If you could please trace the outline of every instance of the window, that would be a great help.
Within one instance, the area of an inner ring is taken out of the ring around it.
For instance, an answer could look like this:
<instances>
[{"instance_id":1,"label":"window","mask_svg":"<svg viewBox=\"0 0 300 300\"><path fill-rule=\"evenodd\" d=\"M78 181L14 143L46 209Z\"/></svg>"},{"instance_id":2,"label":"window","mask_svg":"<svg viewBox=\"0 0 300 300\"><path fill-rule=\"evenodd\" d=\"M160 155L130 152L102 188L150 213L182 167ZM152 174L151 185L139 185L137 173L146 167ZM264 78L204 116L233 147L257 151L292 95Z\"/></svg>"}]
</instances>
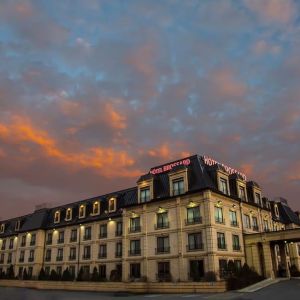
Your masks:
<instances>
[{"instance_id":1,"label":"window","mask_svg":"<svg viewBox=\"0 0 300 300\"><path fill-rule=\"evenodd\" d=\"M224 223L223 214L223 212L222 207L215 207L215 222L218 223Z\"/></svg>"},{"instance_id":2,"label":"window","mask_svg":"<svg viewBox=\"0 0 300 300\"><path fill-rule=\"evenodd\" d=\"M47 233L46 245L51 245L52 243L52 239L53 235L51 231L50 233Z\"/></svg>"},{"instance_id":3,"label":"window","mask_svg":"<svg viewBox=\"0 0 300 300\"><path fill-rule=\"evenodd\" d=\"M103 279L106 279L106 265L100 265L99 268L99 277Z\"/></svg>"},{"instance_id":4,"label":"window","mask_svg":"<svg viewBox=\"0 0 300 300\"><path fill-rule=\"evenodd\" d=\"M109 201L109 206L108 204L109 212L113 212L116 211L116 199L114 198L110 198Z\"/></svg>"},{"instance_id":5,"label":"window","mask_svg":"<svg viewBox=\"0 0 300 300\"><path fill-rule=\"evenodd\" d=\"M118 257L122 257L122 242L117 242L116 245L116 251L115 256Z\"/></svg>"},{"instance_id":6,"label":"window","mask_svg":"<svg viewBox=\"0 0 300 300\"><path fill-rule=\"evenodd\" d=\"M182 178L178 178L180 179L177 179L172 182L173 188L173 195L179 195L184 193L184 179Z\"/></svg>"},{"instance_id":7,"label":"window","mask_svg":"<svg viewBox=\"0 0 300 300\"><path fill-rule=\"evenodd\" d=\"M232 244L233 242L232 246L234 251L239 251L241 250L239 238L239 235L232 235Z\"/></svg>"},{"instance_id":8,"label":"window","mask_svg":"<svg viewBox=\"0 0 300 300\"><path fill-rule=\"evenodd\" d=\"M244 214L244 222L245 228L250 229L251 229L251 226L250 219L249 215Z\"/></svg>"},{"instance_id":9,"label":"window","mask_svg":"<svg viewBox=\"0 0 300 300\"><path fill-rule=\"evenodd\" d=\"M77 248L73 247L69 249L71 250L70 251L69 260L76 260L76 249Z\"/></svg>"},{"instance_id":10,"label":"window","mask_svg":"<svg viewBox=\"0 0 300 300\"><path fill-rule=\"evenodd\" d=\"M106 244L102 244L100 245L99 246L99 253L98 257L101 258L106 258L107 256L107 248Z\"/></svg>"},{"instance_id":11,"label":"window","mask_svg":"<svg viewBox=\"0 0 300 300\"><path fill-rule=\"evenodd\" d=\"M64 243L64 231L60 231L58 236L58 240L57 243L62 244L60 243Z\"/></svg>"},{"instance_id":12,"label":"window","mask_svg":"<svg viewBox=\"0 0 300 300\"><path fill-rule=\"evenodd\" d=\"M130 240L130 246L129 255L139 255L141 254L140 241L139 239L135 240Z\"/></svg>"},{"instance_id":13,"label":"window","mask_svg":"<svg viewBox=\"0 0 300 300\"><path fill-rule=\"evenodd\" d=\"M5 224L1 224L0 231L0 233L4 233L5 229Z\"/></svg>"},{"instance_id":14,"label":"window","mask_svg":"<svg viewBox=\"0 0 300 300\"><path fill-rule=\"evenodd\" d=\"M269 231L269 224L268 220L264 220L263 222L264 226L264 231L267 232Z\"/></svg>"},{"instance_id":15,"label":"window","mask_svg":"<svg viewBox=\"0 0 300 300\"><path fill-rule=\"evenodd\" d=\"M4 239L2 243L2 245L1 250L5 250L6 246L6 240Z\"/></svg>"},{"instance_id":16,"label":"window","mask_svg":"<svg viewBox=\"0 0 300 300\"><path fill-rule=\"evenodd\" d=\"M169 281L171 280L170 267L170 263L168 262L158 262L157 267L158 268L157 279L160 281Z\"/></svg>"},{"instance_id":17,"label":"window","mask_svg":"<svg viewBox=\"0 0 300 300\"><path fill-rule=\"evenodd\" d=\"M47 262L51 261L51 249L47 249L46 251L45 258L46 263Z\"/></svg>"},{"instance_id":18,"label":"window","mask_svg":"<svg viewBox=\"0 0 300 300\"><path fill-rule=\"evenodd\" d=\"M187 251L203 250L202 233L200 232L198 233L194 233L188 234L188 242Z\"/></svg>"},{"instance_id":19,"label":"window","mask_svg":"<svg viewBox=\"0 0 300 300\"><path fill-rule=\"evenodd\" d=\"M86 209L85 205L80 205L79 210L79 218L84 218L85 217L85 213Z\"/></svg>"},{"instance_id":20,"label":"window","mask_svg":"<svg viewBox=\"0 0 300 300\"><path fill-rule=\"evenodd\" d=\"M140 217L133 217L135 218L130 218L130 226L129 231L132 232L140 232L141 229L140 224Z\"/></svg>"},{"instance_id":21,"label":"window","mask_svg":"<svg viewBox=\"0 0 300 300\"><path fill-rule=\"evenodd\" d=\"M169 227L168 216L168 212L164 212L162 213L157 213L157 218L156 229L160 229L167 228Z\"/></svg>"},{"instance_id":22,"label":"window","mask_svg":"<svg viewBox=\"0 0 300 300\"><path fill-rule=\"evenodd\" d=\"M203 260L191 260L190 263L190 272L189 277L194 281L198 281L202 278L203 278L205 274L204 271L204 264Z\"/></svg>"},{"instance_id":23,"label":"window","mask_svg":"<svg viewBox=\"0 0 300 300\"><path fill-rule=\"evenodd\" d=\"M48 277L50 274L50 266L46 266L45 269L45 273Z\"/></svg>"},{"instance_id":24,"label":"window","mask_svg":"<svg viewBox=\"0 0 300 300\"><path fill-rule=\"evenodd\" d=\"M3 264L4 262L4 258L5 254L3 253L2 252L0 259L0 263Z\"/></svg>"},{"instance_id":25,"label":"window","mask_svg":"<svg viewBox=\"0 0 300 300\"><path fill-rule=\"evenodd\" d=\"M275 204L274 207L276 217L279 217L279 212L277 204Z\"/></svg>"},{"instance_id":26,"label":"window","mask_svg":"<svg viewBox=\"0 0 300 300\"><path fill-rule=\"evenodd\" d=\"M217 235L217 241L218 249L221 250L226 250L225 234L223 233L218 232Z\"/></svg>"},{"instance_id":27,"label":"window","mask_svg":"<svg viewBox=\"0 0 300 300\"><path fill-rule=\"evenodd\" d=\"M31 279L33 271L33 267L28 267L28 278Z\"/></svg>"},{"instance_id":28,"label":"window","mask_svg":"<svg viewBox=\"0 0 300 300\"><path fill-rule=\"evenodd\" d=\"M26 235L23 235L21 241L21 247L27 246L26 245Z\"/></svg>"},{"instance_id":29,"label":"window","mask_svg":"<svg viewBox=\"0 0 300 300\"><path fill-rule=\"evenodd\" d=\"M61 266L57 266L56 269L57 275L60 276L62 275L62 267Z\"/></svg>"},{"instance_id":30,"label":"window","mask_svg":"<svg viewBox=\"0 0 300 300\"><path fill-rule=\"evenodd\" d=\"M63 259L63 249L61 248L60 247L57 251L57 259L55 260L59 261L62 261Z\"/></svg>"},{"instance_id":31,"label":"window","mask_svg":"<svg viewBox=\"0 0 300 300\"><path fill-rule=\"evenodd\" d=\"M161 237L157 237L157 245L156 254L167 253L171 252L170 251L169 241L169 237L168 236L165 236Z\"/></svg>"},{"instance_id":32,"label":"window","mask_svg":"<svg viewBox=\"0 0 300 300\"><path fill-rule=\"evenodd\" d=\"M107 224L102 224L101 226L100 224L100 229L99 238L106 238L107 236Z\"/></svg>"},{"instance_id":33,"label":"window","mask_svg":"<svg viewBox=\"0 0 300 300\"><path fill-rule=\"evenodd\" d=\"M54 223L59 223L60 221L60 211L56 211L54 215Z\"/></svg>"},{"instance_id":34,"label":"window","mask_svg":"<svg viewBox=\"0 0 300 300\"><path fill-rule=\"evenodd\" d=\"M229 213L230 220L231 226L238 226L237 215L236 211L234 211L230 210Z\"/></svg>"},{"instance_id":35,"label":"window","mask_svg":"<svg viewBox=\"0 0 300 300\"><path fill-rule=\"evenodd\" d=\"M227 270L227 260L223 259L220 259L219 262L219 272L220 278L224 278L226 276Z\"/></svg>"},{"instance_id":36,"label":"window","mask_svg":"<svg viewBox=\"0 0 300 300\"><path fill-rule=\"evenodd\" d=\"M83 272L85 276L89 276L90 272L90 266L86 265L87 266L83 266Z\"/></svg>"},{"instance_id":37,"label":"window","mask_svg":"<svg viewBox=\"0 0 300 300\"><path fill-rule=\"evenodd\" d=\"M252 223L253 225L252 226L253 230L258 231L259 230L258 226L258 222L257 217L253 216L252 217Z\"/></svg>"},{"instance_id":38,"label":"window","mask_svg":"<svg viewBox=\"0 0 300 300\"><path fill-rule=\"evenodd\" d=\"M221 177L220 180L220 191L223 193L228 195L228 188L227 181L226 179Z\"/></svg>"},{"instance_id":39,"label":"window","mask_svg":"<svg viewBox=\"0 0 300 300\"><path fill-rule=\"evenodd\" d=\"M31 262L35 261L34 260L34 250L30 250L29 255L28 261Z\"/></svg>"},{"instance_id":40,"label":"window","mask_svg":"<svg viewBox=\"0 0 300 300\"><path fill-rule=\"evenodd\" d=\"M19 279L22 279L23 271L23 267L19 267L18 274Z\"/></svg>"},{"instance_id":41,"label":"window","mask_svg":"<svg viewBox=\"0 0 300 300\"><path fill-rule=\"evenodd\" d=\"M140 264L141 263L131 263L130 266L130 277L133 278L139 278L141 277Z\"/></svg>"},{"instance_id":42,"label":"window","mask_svg":"<svg viewBox=\"0 0 300 300\"><path fill-rule=\"evenodd\" d=\"M14 239L10 239L9 248L9 249L13 249L14 247Z\"/></svg>"},{"instance_id":43,"label":"window","mask_svg":"<svg viewBox=\"0 0 300 300\"><path fill-rule=\"evenodd\" d=\"M261 199L260 194L256 192L255 195L255 203L257 204L261 204Z\"/></svg>"},{"instance_id":44,"label":"window","mask_svg":"<svg viewBox=\"0 0 300 300\"><path fill-rule=\"evenodd\" d=\"M69 207L66 211L66 221L68 221L72 219L72 209L70 208Z\"/></svg>"},{"instance_id":45,"label":"window","mask_svg":"<svg viewBox=\"0 0 300 300\"><path fill-rule=\"evenodd\" d=\"M123 229L122 231L123 223L121 222L117 222L116 225L116 231L115 235L118 236L122 236L122 233Z\"/></svg>"},{"instance_id":46,"label":"window","mask_svg":"<svg viewBox=\"0 0 300 300\"><path fill-rule=\"evenodd\" d=\"M91 257L91 246L87 245L89 246L84 246L83 253L83 259L90 259Z\"/></svg>"},{"instance_id":47,"label":"window","mask_svg":"<svg viewBox=\"0 0 300 300\"><path fill-rule=\"evenodd\" d=\"M84 234L84 240L91 240L91 227L89 226L90 227L85 227Z\"/></svg>"},{"instance_id":48,"label":"window","mask_svg":"<svg viewBox=\"0 0 300 300\"><path fill-rule=\"evenodd\" d=\"M188 207L187 210L187 216L186 225L194 224L199 223L201 223L200 208L201 207L198 206L194 207Z\"/></svg>"},{"instance_id":49,"label":"window","mask_svg":"<svg viewBox=\"0 0 300 300\"><path fill-rule=\"evenodd\" d=\"M97 201L93 203L93 215L97 215L101 212L100 211L99 207L100 209L99 202Z\"/></svg>"},{"instance_id":50,"label":"window","mask_svg":"<svg viewBox=\"0 0 300 300\"><path fill-rule=\"evenodd\" d=\"M141 203L148 202L150 199L150 187L148 187L140 189L140 201Z\"/></svg>"},{"instance_id":51,"label":"window","mask_svg":"<svg viewBox=\"0 0 300 300\"><path fill-rule=\"evenodd\" d=\"M19 231L20 227L20 220L18 220L17 222L16 220L15 227L15 231Z\"/></svg>"},{"instance_id":52,"label":"window","mask_svg":"<svg viewBox=\"0 0 300 300\"><path fill-rule=\"evenodd\" d=\"M242 267L241 260L234 260L235 269L239 271L239 269L240 271Z\"/></svg>"},{"instance_id":53,"label":"window","mask_svg":"<svg viewBox=\"0 0 300 300\"><path fill-rule=\"evenodd\" d=\"M23 249L20 253L19 262L24 262L25 252Z\"/></svg>"},{"instance_id":54,"label":"window","mask_svg":"<svg viewBox=\"0 0 300 300\"><path fill-rule=\"evenodd\" d=\"M8 256L7 260L7 264L11 264L12 260L12 253L9 253Z\"/></svg>"},{"instance_id":55,"label":"window","mask_svg":"<svg viewBox=\"0 0 300 300\"><path fill-rule=\"evenodd\" d=\"M241 186L239 186L239 196L241 200L246 201L246 196L245 187Z\"/></svg>"},{"instance_id":56,"label":"window","mask_svg":"<svg viewBox=\"0 0 300 300\"><path fill-rule=\"evenodd\" d=\"M75 266L71 265L73 266L69 266L69 270L72 278L74 279L75 277Z\"/></svg>"},{"instance_id":57,"label":"window","mask_svg":"<svg viewBox=\"0 0 300 300\"><path fill-rule=\"evenodd\" d=\"M77 229L72 229L71 231L70 242L76 242L77 240Z\"/></svg>"},{"instance_id":58,"label":"window","mask_svg":"<svg viewBox=\"0 0 300 300\"><path fill-rule=\"evenodd\" d=\"M36 234L33 234L31 235L30 246L34 246L36 243Z\"/></svg>"}]
</instances>

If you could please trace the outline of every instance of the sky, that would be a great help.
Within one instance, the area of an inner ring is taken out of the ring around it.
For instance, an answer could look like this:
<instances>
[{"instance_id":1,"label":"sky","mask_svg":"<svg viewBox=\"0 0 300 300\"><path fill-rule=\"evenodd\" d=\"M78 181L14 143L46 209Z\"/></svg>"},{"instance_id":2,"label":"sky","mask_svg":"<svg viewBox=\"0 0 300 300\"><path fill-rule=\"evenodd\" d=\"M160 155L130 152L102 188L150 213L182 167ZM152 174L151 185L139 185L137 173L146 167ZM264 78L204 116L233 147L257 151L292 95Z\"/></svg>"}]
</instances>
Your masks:
<instances>
[{"instance_id":1,"label":"sky","mask_svg":"<svg viewBox=\"0 0 300 300\"><path fill-rule=\"evenodd\" d=\"M148 172L151 167L193 154L208 155L245 173L248 178L259 183L265 196L271 199L278 196L286 198L293 210L300 210L300 1L286 0L241 0L237 1L191 0L81 0L0 0L0 218L4 219L32 212L37 204L48 203L53 206L76 201L134 186L140 175Z\"/></svg>"}]
</instances>

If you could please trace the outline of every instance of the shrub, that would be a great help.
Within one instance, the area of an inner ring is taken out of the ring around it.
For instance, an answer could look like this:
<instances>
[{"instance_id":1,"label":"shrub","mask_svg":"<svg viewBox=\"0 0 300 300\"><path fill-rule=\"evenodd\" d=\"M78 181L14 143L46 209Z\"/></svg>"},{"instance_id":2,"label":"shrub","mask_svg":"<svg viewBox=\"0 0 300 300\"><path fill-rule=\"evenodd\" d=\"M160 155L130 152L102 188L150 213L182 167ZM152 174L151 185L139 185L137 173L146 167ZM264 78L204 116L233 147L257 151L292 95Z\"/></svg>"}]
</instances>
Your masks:
<instances>
[{"instance_id":1,"label":"shrub","mask_svg":"<svg viewBox=\"0 0 300 300\"><path fill-rule=\"evenodd\" d=\"M204 280L208 282L215 282L217 279L216 273L212 271L208 271L210 272L206 272L204 276Z\"/></svg>"},{"instance_id":2,"label":"shrub","mask_svg":"<svg viewBox=\"0 0 300 300\"><path fill-rule=\"evenodd\" d=\"M73 277L69 270L69 268L66 268L63 273L62 276L61 280L64 281L72 281L73 279Z\"/></svg>"},{"instance_id":3,"label":"shrub","mask_svg":"<svg viewBox=\"0 0 300 300\"><path fill-rule=\"evenodd\" d=\"M300 272L296 266L297 265L292 265L290 268L290 275L293 277L300 277Z\"/></svg>"},{"instance_id":4,"label":"shrub","mask_svg":"<svg viewBox=\"0 0 300 300\"><path fill-rule=\"evenodd\" d=\"M60 277L55 270L52 269L49 277L49 280L55 281L60 280Z\"/></svg>"},{"instance_id":5,"label":"shrub","mask_svg":"<svg viewBox=\"0 0 300 300\"><path fill-rule=\"evenodd\" d=\"M94 267L93 272L91 277L91 281L99 281L100 280L98 271L97 267Z\"/></svg>"},{"instance_id":6,"label":"shrub","mask_svg":"<svg viewBox=\"0 0 300 300\"><path fill-rule=\"evenodd\" d=\"M38 276L38 280L46 280L46 276L47 277L45 272L43 268L41 268L41 269Z\"/></svg>"},{"instance_id":7,"label":"shrub","mask_svg":"<svg viewBox=\"0 0 300 300\"><path fill-rule=\"evenodd\" d=\"M23 275L23 280L29 280L29 278L26 268L24 268Z\"/></svg>"},{"instance_id":8,"label":"shrub","mask_svg":"<svg viewBox=\"0 0 300 300\"><path fill-rule=\"evenodd\" d=\"M13 265L10 265L10 266L7 271L6 278L9 279L15 279L15 275Z\"/></svg>"},{"instance_id":9,"label":"shrub","mask_svg":"<svg viewBox=\"0 0 300 300\"><path fill-rule=\"evenodd\" d=\"M112 270L110 276L110 281L117 282L117 281L121 281L122 277L121 279L121 274L116 270Z\"/></svg>"},{"instance_id":10,"label":"shrub","mask_svg":"<svg viewBox=\"0 0 300 300\"><path fill-rule=\"evenodd\" d=\"M76 280L79 281L83 281L84 277L83 279L84 276L82 275L84 275L83 268L81 267L78 273L77 278Z\"/></svg>"}]
</instances>

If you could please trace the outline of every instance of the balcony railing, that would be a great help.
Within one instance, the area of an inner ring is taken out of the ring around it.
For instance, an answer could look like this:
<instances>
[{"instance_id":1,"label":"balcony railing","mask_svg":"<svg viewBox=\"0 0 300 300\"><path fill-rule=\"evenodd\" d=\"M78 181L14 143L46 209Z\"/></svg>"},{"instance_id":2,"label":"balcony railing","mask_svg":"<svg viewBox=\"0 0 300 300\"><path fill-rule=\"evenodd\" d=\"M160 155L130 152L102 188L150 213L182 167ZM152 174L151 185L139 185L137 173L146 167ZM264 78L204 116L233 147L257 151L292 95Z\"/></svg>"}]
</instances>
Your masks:
<instances>
[{"instance_id":1,"label":"balcony railing","mask_svg":"<svg viewBox=\"0 0 300 300\"><path fill-rule=\"evenodd\" d=\"M26 245L26 242L22 242L20 246L23 247L27 246ZM3 248L2 250L4 250Z\"/></svg>"},{"instance_id":2,"label":"balcony railing","mask_svg":"<svg viewBox=\"0 0 300 300\"><path fill-rule=\"evenodd\" d=\"M230 222L231 226L236 227L240 226L239 225L237 221L232 221Z\"/></svg>"},{"instance_id":3,"label":"balcony railing","mask_svg":"<svg viewBox=\"0 0 300 300\"><path fill-rule=\"evenodd\" d=\"M76 260L76 255L70 255L69 258L70 261Z\"/></svg>"},{"instance_id":4,"label":"balcony railing","mask_svg":"<svg viewBox=\"0 0 300 300\"><path fill-rule=\"evenodd\" d=\"M141 230L141 226L135 226L133 227L129 227L128 232L129 230L129 234L130 233L140 232Z\"/></svg>"},{"instance_id":5,"label":"balcony railing","mask_svg":"<svg viewBox=\"0 0 300 300\"><path fill-rule=\"evenodd\" d=\"M56 261L62 261L63 260L63 256L57 256L56 259Z\"/></svg>"},{"instance_id":6,"label":"balcony railing","mask_svg":"<svg viewBox=\"0 0 300 300\"><path fill-rule=\"evenodd\" d=\"M3 264L4 262L5 261L1 259L0 262L0 264Z\"/></svg>"},{"instance_id":7,"label":"balcony railing","mask_svg":"<svg viewBox=\"0 0 300 300\"><path fill-rule=\"evenodd\" d=\"M20 263L23 263L24 261L24 257L20 257L19 260Z\"/></svg>"},{"instance_id":8,"label":"balcony railing","mask_svg":"<svg viewBox=\"0 0 300 300\"><path fill-rule=\"evenodd\" d=\"M46 245L51 245L52 244L52 240L47 240L46 243Z\"/></svg>"},{"instance_id":9,"label":"balcony railing","mask_svg":"<svg viewBox=\"0 0 300 300\"><path fill-rule=\"evenodd\" d=\"M108 257L107 256L107 252L102 252L98 254L98 258L101 259Z\"/></svg>"},{"instance_id":10,"label":"balcony railing","mask_svg":"<svg viewBox=\"0 0 300 300\"><path fill-rule=\"evenodd\" d=\"M5 246L3 245L1 248L1 250L5 250Z\"/></svg>"},{"instance_id":11,"label":"balcony railing","mask_svg":"<svg viewBox=\"0 0 300 300\"><path fill-rule=\"evenodd\" d=\"M195 244L188 244L186 247L187 251L196 251L203 250L204 246L203 248L203 243L197 243Z\"/></svg>"},{"instance_id":12,"label":"balcony railing","mask_svg":"<svg viewBox=\"0 0 300 300\"><path fill-rule=\"evenodd\" d=\"M30 246L35 246L36 242L35 241L31 241L30 244Z\"/></svg>"},{"instance_id":13,"label":"balcony railing","mask_svg":"<svg viewBox=\"0 0 300 300\"><path fill-rule=\"evenodd\" d=\"M259 231L259 229L257 225L253 225L252 229L255 231Z\"/></svg>"},{"instance_id":14,"label":"balcony railing","mask_svg":"<svg viewBox=\"0 0 300 300\"><path fill-rule=\"evenodd\" d=\"M128 253L130 257L131 256L141 255L141 249L130 249Z\"/></svg>"},{"instance_id":15,"label":"balcony railing","mask_svg":"<svg viewBox=\"0 0 300 300\"><path fill-rule=\"evenodd\" d=\"M8 259L7 262L7 264L11 264L12 260L10 259Z\"/></svg>"},{"instance_id":16,"label":"balcony railing","mask_svg":"<svg viewBox=\"0 0 300 300\"><path fill-rule=\"evenodd\" d=\"M82 256L83 261L84 260L87 260L91 259L91 255L90 254L86 254Z\"/></svg>"},{"instance_id":17,"label":"balcony railing","mask_svg":"<svg viewBox=\"0 0 300 300\"><path fill-rule=\"evenodd\" d=\"M122 257L122 252L120 251L116 251L115 253L115 257Z\"/></svg>"},{"instance_id":18,"label":"balcony railing","mask_svg":"<svg viewBox=\"0 0 300 300\"><path fill-rule=\"evenodd\" d=\"M9 249L13 249L13 245L9 245Z\"/></svg>"},{"instance_id":19,"label":"balcony railing","mask_svg":"<svg viewBox=\"0 0 300 300\"><path fill-rule=\"evenodd\" d=\"M160 222L156 224L155 225L154 227L156 230L169 228L169 222L167 221L163 222Z\"/></svg>"},{"instance_id":20,"label":"balcony railing","mask_svg":"<svg viewBox=\"0 0 300 300\"><path fill-rule=\"evenodd\" d=\"M34 257L29 257L28 260L28 262L33 262L34 261Z\"/></svg>"},{"instance_id":21,"label":"balcony railing","mask_svg":"<svg viewBox=\"0 0 300 300\"><path fill-rule=\"evenodd\" d=\"M51 256L46 256L45 259L46 263L47 262L51 261Z\"/></svg>"},{"instance_id":22,"label":"balcony railing","mask_svg":"<svg viewBox=\"0 0 300 300\"><path fill-rule=\"evenodd\" d=\"M123 232L122 234L122 230L118 230L116 231L115 232L115 236L122 236Z\"/></svg>"},{"instance_id":23,"label":"balcony railing","mask_svg":"<svg viewBox=\"0 0 300 300\"><path fill-rule=\"evenodd\" d=\"M103 238L107 238L107 232L103 232L99 234L99 239Z\"/></svg>"},{"instance_id":24,"label":"balcony railing","mask_svg":"<svg viewBox=\"0 0 300 300\"><path fill-rule=\"evenodd\" d=\"M222 244L218 243L218 250L227 250L227 245L226 244Z\"/></svg>"},{"instance_id":25,"label":"balcony railing","mask_svg":"<svg viewBox=\"0 0 300 300\"><path fill-rule=\"evenodd\" d=\"M158 254L170 253L170 247L159 247L155 249L155 253Z\"/></svg>"},{"instance_id":26,"label":"balcony railing","mask_svg":"<svg viewBox=\"0 0 300 300\"><path fill-rule=\"evenodd\" d=\"M241 251L241 246L239 245L233 245L233 251Z\"/></svg>"},{"instance_id":27,"label":"balcony railing","mask_svg":"<svg viewBox=\"0 0 300 300\"><path fill-rule=\"evenodd\" d=\"M157 281L161 281L170 282L172 279L172 277L170 273L157 273L156 276Z\"/></svg>"},{"instance_id":28,"label":"balcony railing","mask_svg":"<svg viewBox=\"0 0 300 300\"><path fill-rule=\"evenodd\" d=\"M219 224L225 224L225 219L223 218L215 218L215 222Z\"/></svg>"},{"instance_id":29,"label":"balcony railing","mask_svg":"<svg viewBox=\"0 0 300 300\"><path fill-rule=\"evenodd\" d=\"M185 220L185 225L199 224L202 223L202 217L200 216L196 217L188 218Z\"/></svg>"},{"instance_id":30,"label":"balcony railing","mask_svg":"<svg viewBox=\"0 0 300 300\"><path fill-rule=\"evenodd\" d=\"M184 194L185 192L186 191L182 188L183 189L173 189L173 194L174 196Z\"/></svg>"},{"instance_id":31,"label":"balcony railing","mask_svg":"<svg viewBox=\"0 0 300 300\"><path fill-rule=\"evenodd\" d=\"M70 240L71 244L73 242L77 242L77 237L71 237Z\"/></svg>"},{"instance_id":32,"label":"balcony railing","mask_svg":"<svg viewBox=\"0 0 300 300\"><path fill-rule=\"evenodd\" d=\"M57 243L60 244L64 243L64 239L59 239L58 238Z\"/></svg>"},{"instance_id":33,"label":"balcony railing","mask_svg":"<svg viewBox=\"0 0 300 300\"><path fill-rule=\"evenodd\" d=\"M84 241L91 240L91 235L84 235L83 239Z\"/></svg>"}]
</instances>

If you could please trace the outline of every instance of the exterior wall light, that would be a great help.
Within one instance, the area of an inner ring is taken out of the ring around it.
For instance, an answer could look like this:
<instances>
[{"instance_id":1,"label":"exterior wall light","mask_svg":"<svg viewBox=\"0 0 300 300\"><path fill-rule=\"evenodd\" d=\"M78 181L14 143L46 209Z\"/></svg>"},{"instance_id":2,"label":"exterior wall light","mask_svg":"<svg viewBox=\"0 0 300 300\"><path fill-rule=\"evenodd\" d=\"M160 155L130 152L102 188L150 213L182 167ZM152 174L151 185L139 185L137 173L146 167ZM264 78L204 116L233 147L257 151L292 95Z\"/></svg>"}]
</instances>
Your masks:
<instances>
[{"instance_id":1,"label":"exterior wall light","mask_svg":"<svg viewBox=\"0 0 300 300\"><path fill-rule=\"evenodd\" d=\"M166 212L166 209L165 209L161 207L158 208L158 213L162 213Z\"/></svg>"},{"instance_id":2,"label":"exterior wall light","mask_svg":"<svg viewBox=\"0 0 300 300\"><path fill-rule=\"evenodd\" d=\"M222 201L220 200L219 199L216 205L218 207L220 207L222 205Z\"/></svg>"},{"instance_id":3,"label":"exterior wall light","mask_svg":"<svg viewBox=\"0 0 300 300\"><path fill-rule=\"evenodd\" d=\"M196 203L192 201L190 201L188 205L189 208L195 207L196 205Z\"/></svg>"}]
</instances>

